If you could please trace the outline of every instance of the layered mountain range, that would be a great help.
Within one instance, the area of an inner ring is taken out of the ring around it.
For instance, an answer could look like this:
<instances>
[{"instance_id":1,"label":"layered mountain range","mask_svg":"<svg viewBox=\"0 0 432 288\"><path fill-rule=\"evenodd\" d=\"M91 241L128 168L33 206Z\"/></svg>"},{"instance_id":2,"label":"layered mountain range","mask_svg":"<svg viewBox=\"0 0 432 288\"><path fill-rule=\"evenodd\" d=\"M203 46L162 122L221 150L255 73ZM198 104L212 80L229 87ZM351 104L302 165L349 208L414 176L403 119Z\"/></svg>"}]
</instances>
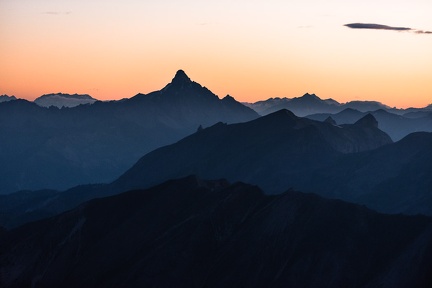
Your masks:
<instances>
[{"instance_id":1,"label":"layered mountain range","mask_svg":"<svg viewBox=\"0 0 432 288\"><path fill-rule=\"evenodd\" d=\"M281 110L246 123L228 125L220 123L196 133L174 144L156 150L143 157L127 172L114 182L115 185L131 188L147 186L169 179L195 174L205 178L226 178L231 181L241 180L245 182L259 185L268 193L273 194L282 192L291 186L301 182L308 183L314 170L327 165L344 154L370 150L392 143L389 136L377 128L376 120L369 114L353 125L336 126L326 122L321 122L299 117L287 110Z\"/></svg>"},{"instance_id":2,"label":"layered mountain range","mask_svg":"<svg viewBox=\"0 0 432 288\"><path fill-rule=\"evenodd\" d=\"M206 179L226 178L230 181L242 181L260 186L268 194L279 194L290 188L303 191L316 193L329 198L336 198L365 205L382 212L432 215L432 181L429 176L432 172L432 134L424 132L411 134L400 141L393 143L388 135L377 128L377 121L370 113L355 123L339 126L328 121L322 122L299 117L286 110L282 110L246 123L230 124L218 123L208 128L202 129L176 143L157 149L141 158L134 166L111 184L78 186L63 192L48 190L28 192L24 191L0 197L0 226L13 227L31 221L55 215L72 208L90 199L121 193L128 190L147 188L171 179L195 174Z\"/></svg>"},{"instance_id":3,"label":"layered mountain range","mask_svg":"<svg viewBox=\"0 0 432 288\"><path fill-rule=\"evenodd\" d=\"M419 131L431 131L430 106L423 109L396 110L376 102L350 102L350 106L309 94L293 99L272 99L259 104L267 110L288 103L293 112L283 108L262 116L228 96L221 99L179 70L171 82L159 91L110 102L93 101L89 95L46 94L43 101L58 101L45 107L23 100L6 97L0 105L0 164L0 193L18 192L0 196L0 287L428 287L432 286L432 177L432 133ZM72 107L60 104L64 101L90 100L94 102Z\"/></svg>"},{"instance_id":4,"label":"layered mountain range","mask_svg":"<svg viewBox=\"0 0 432 288\"><path fill-rule=\"evenodd\" d=\"M49 219L28 224L13 230L0 232L0 286L6 287L317 287L428 287L432 285L430 270L432 266L432 218L416 216L382 215L363 207L334 200L326 200L314 195L291 191L275 196L265 196L258 187L241 183L229 184L226 180L206 181L193 176L167 182L147 190L138 190L88 202L73 210Z\"/></svg>"},{"instance_id":5,"label":"layered mountain range","mask_svg":"<svg viewBox=\"0 0 432 288\"><path fill-rule=\"evenodd\" d=\"M302 117L313 114L322 113L329 113L331 114L338 113L346 109L353 109L362 112L369 112L379 110L385 110L393 114L402 115L410 113L423 112L432 112L432 104L422 108L411 108L403 109L394 107L394 109L386 105L376 101L363 101L357 100L341 103L333 99L322 99L314 94L307 93L300 97L290 98L271 98L253 103L242 103L256 111L261 115L266 115L277 111L281 109L288 109L298 116Z\"/></svg>"},{"instance_id":6,"label":"layered mountain range","mask_svg":"<svg viewBox=\"0 0 432 288\"><path fill-rule=\"evenodd\" d=\"M379 128L384 131L396 142L411 133L420 131L427 132L432 132L432 109L431 105L423 108L414 108L402 109L392 108L376 101L351 101L343 104L331 99L321 99L314 94L306 94L301 97L291 98L271 98L267 100L254 103L243 103L263 116L281 109L287 109L291 111L296 115L322 121L330 117L338 124L352 124L370 112L378 121Z\"/></svg>"},{"instance_id":7,"label":"layered mountain range","mask_svg":"<svg viewBox=\"0 0 432 288\"><path fill-rule=\"evenodd\" d=\"M200 125L206 127L221 121L228 123L243 122L257 118L258 114L236 101L230 96L220 99L208 89L191 80L181 69L176 74L171 83L161 90L146 94L139 94L131 98L120 101L102 102L98 101L91 105L81 105L76 107L59 109L53 106L46 108L25 100L8 101L0 104L0 134L4 136L0 144L0 179L0 194L9 193L25 189L65 189L79 184L109 182L119 176L143 155L158 147L174 142L195 131Z\"/></svg>"}]
</instances>

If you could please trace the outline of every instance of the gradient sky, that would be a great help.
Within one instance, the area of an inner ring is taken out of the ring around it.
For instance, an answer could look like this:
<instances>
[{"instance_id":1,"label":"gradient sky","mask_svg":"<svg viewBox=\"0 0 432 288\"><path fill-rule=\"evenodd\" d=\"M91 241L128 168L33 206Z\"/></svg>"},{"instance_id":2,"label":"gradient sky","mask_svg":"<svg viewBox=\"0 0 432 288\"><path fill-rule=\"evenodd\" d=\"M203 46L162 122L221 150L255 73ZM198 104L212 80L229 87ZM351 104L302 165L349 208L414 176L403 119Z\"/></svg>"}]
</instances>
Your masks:
<instances>
[{"instance_id":1,"label":"gradient sky","mask_svg":"<svg viewBox=\"0 0 432 288\"><path fill-rule=\"evenodd\" d=\"M195 81L207 87L220 97L230 94L238 100L252 102L273 97L298 97L307 92L344 102L351 100L375 100L397 107L420 107L432 103L432 34L420 34L409 31L354 29L343 26L349 23L368 23L432 31L432 0L367 0L357 1L327 0L222 0L214 1L178 0L0 0L0 93L32 100L43 94L56 92L89 94L98 99L119 99L160 89L169 82L178 69L182 69Z\"/></svg>"}]
</instances>

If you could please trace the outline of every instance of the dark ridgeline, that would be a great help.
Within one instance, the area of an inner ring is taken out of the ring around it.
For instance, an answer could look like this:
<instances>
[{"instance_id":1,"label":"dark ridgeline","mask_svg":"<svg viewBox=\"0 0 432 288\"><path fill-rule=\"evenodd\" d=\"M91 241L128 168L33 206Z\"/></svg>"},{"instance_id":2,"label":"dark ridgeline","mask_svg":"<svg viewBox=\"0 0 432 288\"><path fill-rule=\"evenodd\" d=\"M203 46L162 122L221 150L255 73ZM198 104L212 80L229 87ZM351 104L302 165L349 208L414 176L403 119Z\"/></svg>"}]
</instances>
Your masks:
<instances>
[{"instance_id":1,"label":"dark ridgeline","mask_svg":"<svg viewBox=\"0 0 432 288\"><path fill-rule=\"evenodd\" d=\"M0 239L0 287L7 287L384 287L431 287L430 268L432 264L432 219L418 216L382 215L362 207L336 200L326 200L314 195L291 191L275 196L265 196L258 187L241 183L229 184L226 180L206 181L192 176L177 180L172 180L147 190L138 190L88 202L73 210L52 218L28 224L4 233Z\"/></svg>"},{"instance_id":2,"label":"dark ridgeline","mask_svg":"<svg viewBox=\"0 0 432 288\"><path fill-rule=\"evenodd\" d=\"M206 88L190 80L184 72L179 70L171 83L161 90L147 94L139 94L132 98L119 101L103 102L98 101L91 105L82 105L72 108L59 109L55 107L44 108L25 100L17 100L0 103L0 134L3 135L0 144L0 194L9 193L24 189L65 189L80 184L110 182L116 178L146 153L156 148L176 141L196 131L199 126L207 127L221 121L229 123L249 121L258 117L257 113L239 103L229 96L220 99Z\"/></svg>"}]
</instances>

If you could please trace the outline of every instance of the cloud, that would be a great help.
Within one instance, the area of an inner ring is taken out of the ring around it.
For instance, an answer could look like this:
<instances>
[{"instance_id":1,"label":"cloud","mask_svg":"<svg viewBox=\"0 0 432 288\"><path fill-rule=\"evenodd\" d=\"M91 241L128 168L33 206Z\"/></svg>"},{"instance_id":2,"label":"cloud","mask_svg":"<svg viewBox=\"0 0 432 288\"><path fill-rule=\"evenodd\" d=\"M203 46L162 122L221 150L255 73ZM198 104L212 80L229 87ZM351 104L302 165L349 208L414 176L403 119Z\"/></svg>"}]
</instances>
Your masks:
<instances>
[{"instance_id":1,"label":"cloud","mask_svg":"<svg viewBox=\"0 0 432 288\"><path fill-rule=\"evenodd\" d=\"M432 31L426 31L420 30L416 30L415 33L418 34L432 34Z\"/></svg>"},{"instance_id":2,"label":"cloud","mask_svg":"<svg viewBox=\"0 0 432 288\"><path fill-rule=\"evenodd\" d=\"M345 26L354 29L363 29L384 30L401 31L405 31L412 32L418 34L432 34L432 31L427 31L419 30L407 27L395 27L386 25L370 23L352 23L348 24L343 25Z\"/></svg>"},{"instance_id":3,"label":"cloud","mask_svg":"<svg viewBox=\"0 0 432 288\"><path fill-rule=\"evenodd\" d=\"M344 26L355 29L368 29L387 30L406 31L412 30L411 28L403 27L395 27L384 25L379 24L361 23L353 23L349 24L345 24Z\"/></svg>"}]
</instances>

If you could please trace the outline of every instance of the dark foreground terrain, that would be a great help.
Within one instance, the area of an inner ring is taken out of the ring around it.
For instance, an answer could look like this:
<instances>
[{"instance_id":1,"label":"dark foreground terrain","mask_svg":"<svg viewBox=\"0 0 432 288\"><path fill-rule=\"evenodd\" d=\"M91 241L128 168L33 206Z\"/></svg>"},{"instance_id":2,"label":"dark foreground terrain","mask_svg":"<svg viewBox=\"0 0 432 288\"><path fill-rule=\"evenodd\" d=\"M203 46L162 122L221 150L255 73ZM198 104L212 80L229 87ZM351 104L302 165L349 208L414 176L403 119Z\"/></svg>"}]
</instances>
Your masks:
<instances>
[{"instance_id":1,"label":"dark foreground terrain","mask_svg":"<svg viewBox=\"0 0 432 288\"><path fill-rule=\"evenodd\" d=\"M51 218L27 224L13 230L0 230L0 287L432 287L432 218L421 216L384 215L360 206L336 200L327 200L314 195L291 191L275 196L265 196L258 187L241 183L229 184L226 180L206 181L191 176L178 180L172 180L146 190L138 190L87 202L75 209Z\"/></svg>"}]
</instances>

